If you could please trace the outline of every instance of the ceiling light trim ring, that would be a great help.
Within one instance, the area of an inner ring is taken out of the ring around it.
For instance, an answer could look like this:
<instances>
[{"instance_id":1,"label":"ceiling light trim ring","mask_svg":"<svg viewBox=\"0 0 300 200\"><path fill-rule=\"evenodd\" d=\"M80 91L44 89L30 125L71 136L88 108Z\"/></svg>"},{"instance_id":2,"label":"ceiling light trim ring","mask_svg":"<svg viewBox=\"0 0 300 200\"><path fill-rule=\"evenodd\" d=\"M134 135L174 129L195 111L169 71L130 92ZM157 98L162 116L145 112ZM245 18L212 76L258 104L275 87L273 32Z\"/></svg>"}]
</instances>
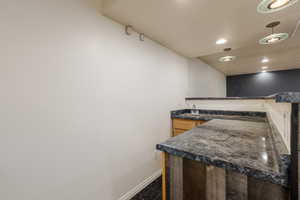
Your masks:
<instances>
[{"instance_id":1,"label":"ceiling light trim ring","mask_svg":"<svg viewBox=\"0 0 300 200\"><path fill-rule=\"evenodd\" d=\"M283 7L290 3L290 0L276 0L278 1L275 0L269 4L268 7L270 9L275 9L281 7Z\"/></svg>"},{"instance_id":2,"label":"ceiling light trim ring","mask_svg":"<svg viewBox=\"0 0 300 200\"><path fill-rule=\"evenodd\" d=\"M291 0L281 6L280 6L276 8L271 8L271 5L275 3L277 1L271 0L264 0L258 5L257 10L257 12L262 13L271 13L276 12L278 11L286 8L289 7L298 2L298 0Z\"/></svg>"},{"instance_id":3,"label":"ceiling light trim ring","mask_svg":"<svg viewBox=\"0 0 300 200\"><path fill-rule=\"evenodd\" d=\"M218 61L223 62L230 62L236 59L236 56L225 56L218 59L220 60Z\"/></svg>"},{"instance_id":4,"label":"ceiling light trim ring","mask_svg":"<svg viewBox=\"0 0 300 200\"><path fill-rule=\"evenodd\" d=\"M287 39L289 36L289 34L287 33L276 33L269 35L259 40L259 43L263 45L272 44L278 43L282 41ZM273 38L274 42L270 42L270 40L272 40Z\"/></svg>"}]
</instances>

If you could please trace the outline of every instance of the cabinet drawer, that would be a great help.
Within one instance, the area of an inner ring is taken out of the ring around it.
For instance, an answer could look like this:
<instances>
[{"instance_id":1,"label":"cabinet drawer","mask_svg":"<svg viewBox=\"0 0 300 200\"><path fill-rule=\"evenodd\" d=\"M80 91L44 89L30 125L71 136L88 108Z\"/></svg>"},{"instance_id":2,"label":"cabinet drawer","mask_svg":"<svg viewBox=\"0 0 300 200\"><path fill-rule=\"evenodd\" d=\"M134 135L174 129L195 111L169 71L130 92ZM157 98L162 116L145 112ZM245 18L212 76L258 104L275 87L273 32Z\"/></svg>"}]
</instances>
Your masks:
<instances>
[{"instance_id":1,"label":"cabinet drawer","mask_svg":"<svg viewBox=\"0 0 300 200\"><path fill-rule=\"evenodd\" d=\"M196 126L197 125L197 121L191 120L177 119L173 119L173 128L176 129L189 130Z\"/></svg>"}]
</instances>

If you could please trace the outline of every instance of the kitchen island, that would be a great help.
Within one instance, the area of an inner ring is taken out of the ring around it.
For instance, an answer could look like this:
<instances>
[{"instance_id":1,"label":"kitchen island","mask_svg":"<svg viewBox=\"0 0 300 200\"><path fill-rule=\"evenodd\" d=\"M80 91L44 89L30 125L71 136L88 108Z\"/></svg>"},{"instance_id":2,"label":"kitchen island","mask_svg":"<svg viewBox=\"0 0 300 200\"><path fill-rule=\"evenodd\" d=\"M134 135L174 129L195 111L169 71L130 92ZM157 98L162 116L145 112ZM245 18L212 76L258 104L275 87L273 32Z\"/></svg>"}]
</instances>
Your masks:
<instances>
[{"instance_id":1,"label":"kitchen island","mask_svg":"<svg viewBox=\"0 0 300 200\"><path fill-rule=\"evenodd\" d=\"M177 136L157 145L157 149L163 151L163 174L164 182L163 187L164 199L177 200L212 199L217 200L285 200L290 199L294 200L295 194L291 194L292 185L291 174L295 170L292 166L295 162L277 130L269 119L267 113L259 112L247 112L208 110L198 110L198 114L194 115L191 109L186 109L171 112L172 119L176 119L201 120L205 122ZM284 97L295 106L295 95ZM273 96L264 99L274 98L279 101L283 101L283 97ZM293 124L291 133L299 133L294 130L295 120L291 120ZM291 150L295 150L293 146Z\"/></svg>"}]
</instances>

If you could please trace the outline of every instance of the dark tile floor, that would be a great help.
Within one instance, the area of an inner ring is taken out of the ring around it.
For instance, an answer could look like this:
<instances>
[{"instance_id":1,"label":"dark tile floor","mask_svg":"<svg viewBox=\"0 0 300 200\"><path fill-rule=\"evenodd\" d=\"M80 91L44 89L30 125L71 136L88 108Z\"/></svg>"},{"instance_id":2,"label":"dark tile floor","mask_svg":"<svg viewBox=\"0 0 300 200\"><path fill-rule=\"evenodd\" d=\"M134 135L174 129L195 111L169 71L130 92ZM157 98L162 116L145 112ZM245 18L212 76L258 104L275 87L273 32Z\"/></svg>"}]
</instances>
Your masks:
<instances>
[{"instance_id":1,"label":"dark tile floor","mask_svg":"<svg viewBox=\"0 0 300 200\"><path fill-rule=\"evenodd\" d=\"M157 179L148 186L134 197L130 200L162 200L162 177L161 177Z\"/></svg>"}]
</instances>

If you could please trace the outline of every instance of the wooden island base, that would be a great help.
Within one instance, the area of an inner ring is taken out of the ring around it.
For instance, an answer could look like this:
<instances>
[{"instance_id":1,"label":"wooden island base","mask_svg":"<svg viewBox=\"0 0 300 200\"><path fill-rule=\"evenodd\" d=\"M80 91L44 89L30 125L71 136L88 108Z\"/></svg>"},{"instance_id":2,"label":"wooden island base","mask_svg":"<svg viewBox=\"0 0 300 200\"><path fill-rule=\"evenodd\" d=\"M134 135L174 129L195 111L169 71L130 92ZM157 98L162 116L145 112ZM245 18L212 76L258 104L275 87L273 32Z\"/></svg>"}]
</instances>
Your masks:
<instances>
[{"instance_id":1,"label":"wooden island base","mask_svg":"<svg viewBox=\"0 0 300 200\"><path fill-rule=\"evenodd\" d=\"M225 170L225 169L203 164L202 163L170 155L166 153L163 153L163 200L289 200L289 190L285 187L256 179L240 173Z\"/></svg>"}]
</instances>

